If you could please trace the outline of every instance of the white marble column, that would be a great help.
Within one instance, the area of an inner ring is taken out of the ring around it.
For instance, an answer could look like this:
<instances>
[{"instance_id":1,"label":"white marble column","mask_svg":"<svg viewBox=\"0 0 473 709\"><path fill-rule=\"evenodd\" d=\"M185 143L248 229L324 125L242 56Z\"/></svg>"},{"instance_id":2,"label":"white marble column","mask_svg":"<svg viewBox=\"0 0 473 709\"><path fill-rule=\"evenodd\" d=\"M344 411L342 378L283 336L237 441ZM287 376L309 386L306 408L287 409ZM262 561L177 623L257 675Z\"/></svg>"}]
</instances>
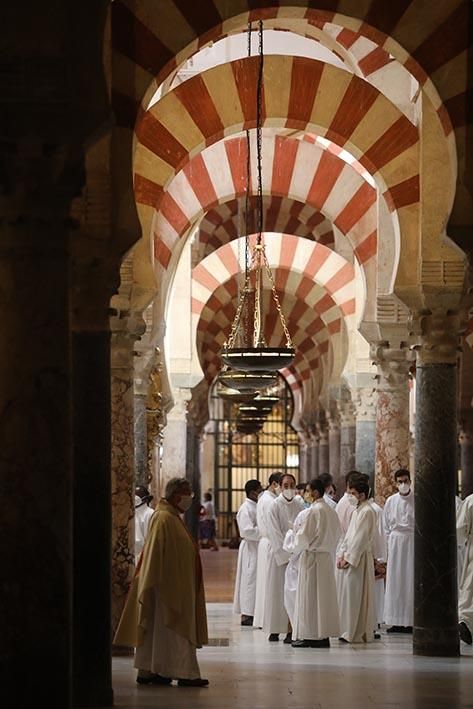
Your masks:
<instances>
[{"instance_id":1,"label":"white marble column","mask_svg":"<svg viewBox=\"0 0 473 709\"><path fill-rule=\"evenodd\" d=\"M329 472L329 433L328 426L326 421L317 422L317 430L319 446L318 447L318 475Z\"/></svg>"},{"instance_id":2,"label":"white marble column","mask_svg":"<svg viewBox=\"0 0 473 709\"><path fill-rule=\"evenodd\" d=\"M191 398L191 390L186 388L180 388L173 391L174 401L174 405L167 415L167 422L163 434L163 452L161 470L161 486L164 487L167 481L173 477L186 477L187 426L187 404Z\"/></svg>"},{"instance_id":3,"label":"white marble column","mask_svg":"<svg viewBox=\"0 0 473 709\"><path fill-rule=\"evenodd\" d=\"M339 407L340 417L340 470L338 478L336 481L337 489L339 496L344 488L344 481L345 475L355 467L356 447L356 431L355 408L353 402L351 400L342 402Z\"/></svg>"},{"instance_id":4,"label":"white marble column","mask_svg":"<svg viewBox=\"0 0 473 709\"><path fill-rule=\"evenodd\" d=\"M377 392L374 385L371 387L358 387L354 395L356 423L355 469L360 471L369 475L371 487L374 488L375 467L376 429L376 412Z\"/></svg>"}]
</instances>

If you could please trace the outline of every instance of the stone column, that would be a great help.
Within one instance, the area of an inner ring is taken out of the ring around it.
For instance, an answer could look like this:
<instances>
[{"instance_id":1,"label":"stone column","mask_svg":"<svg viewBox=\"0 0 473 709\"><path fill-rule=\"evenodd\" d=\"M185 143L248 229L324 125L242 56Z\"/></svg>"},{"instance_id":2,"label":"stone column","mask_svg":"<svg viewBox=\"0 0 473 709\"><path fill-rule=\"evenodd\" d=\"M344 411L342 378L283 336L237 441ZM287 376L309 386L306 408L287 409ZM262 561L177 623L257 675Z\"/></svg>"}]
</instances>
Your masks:
<instances>
[{"instance_id":1,"label":"stone column","mask_svg":"<svg viewBox=\"0 0 473 709\"><path fill-rule=\"evenodd\" d=\"M340 469L340 421L337 413L328 417L328 429L329 467L327 472L331 474L334 481L337 486L339 485Z\"/></svg>"},{"instance_id":2,"label":"stone column","mask_svg":"<svg viewBox=\"0 0 473 709\"><path fill-rule=\"evenodd\" d=\"M375 498L378 503L383 505L387 497L395 492L393 473L400 468L407 468L409 464L409 398L408 375L412 354L405 348L396 349L378 345L375 352L375 360L378 370L376 418L375 490Z\"/></svg>"},{"instance_id":3,"label":"stone column","mask_svg":"<svg viewBox=\"0 0 473 709\"><path fill-rule=\"evenodd\" d=\"M135 481L137 485L149 486L147 458L147 432L146 397L142 394L134 394L134 448L135 470Z\"/></svg>"},{"instance_id":4,"label":"stone column","mask_svg":"<svg viewBox=\"0 0 473 709\"><path fill-rule=\"evenodd\" d=\"M317 424L318 442L319 442L318 449L318 474L329 472L329 433L327 423L324 421Z\"/></svg>"},{"instance_id":5,"label":"stone column","mask_svg":"<svg viewBox=\"0 0 473 709\"><path fill-rule=\"evenodd\" d=\"M460 427L459 440L460 450L461 486L462 499L473 493L473 409L461 410L459 419Z\"/></svg>"},{"instance_id":6,"label":"stone column","mask_svg":"<svg viewBox=\"0 0 473 709\"><path fill-rule=\"evenodd\" d=\"M167 422L164 430L163 443L163 454L161 470L162 479L161 484L163 487L169 479L173 477L186 477L187 419L187 403L191 398L191 390L186 388L180 388L173 391L175 405L167 415Z\"/></svg>"},{"instance_id":7,"label":"stone column","mask_svg":"<svg viewBox=\"0 0 473 709\"><path fill-rule=\"evenodd\" d=\"M303 482L308 479L310 462L310 453L308 437L305 431L298 432L299 446L299 482Z\"/></svg>"},{"instance_id":8,"label":"stone column","mask_svg":"<svg viewBox=\"0 0 473 709\"><path fill-rule=\"evenodd\" d=\"M147 439L146 443L147 453L147 479L150 489L156 501L164 494L161 478L162 453L163 431L166 420L163 405L162 382L162 372L163 366L161 360L161 354L159 348L155 348L155 358L148 377L148 390L146 402L146 425Z\"/></svg>"},{"instance_id":9,"label":"stone column","mask_svg":"<svg viewBox=\"0 0 473 709\"><path fill-rule=\"evenodd\" d=\"M314 429L311 433L310 440L310 459L311 463L310 468L310 479L318 477L319 473L319 437L315 426Z\"/></svg>"},{"instance_id":10,"label":"stone column","mask_svg":"<svg viewBox=\"0 0 473 709\"><path fill-rule=\"evenodd\" d=\"M418 317L418 328L420 345L417 349L416 376L415 489L415 604L413 645L414 655L444 656L459 656L459 645L457 607L457 566L455 494L456 490L457 402L457 372L459 317L449 312L436 311Z\"/></svg>"},{"instance_id":11,"label":"stone column","mask_svg":"<svg viewBox=\"0 0 473 709\"><path fill-rule=\"evenodd\" d=\"M351 401L347 401L342 403L339 408L340 412L340 470L336 484L338 494L343 493L345 486L344 480L346 473L355 468L356 440L355 407Z\"/></svg>"},{"instance_id":12,"label":"stone column","mask_svg":"<svg viewBox=\"0 0 473 709\"><path fill-rule=\"evenodd\" d=\"M368 474L370 478L370 485L374 490L375 480L375 459L376 437L376 407L377 393L375 387L361 387L357 388L355 398L356 430L355 469Z\"/></svg>"},{"instance_id":13,"label":"stone column","mask_svg":"<svg viewBox=\"0 0 473 709\"><path fill-rule=\"evenodd\" d=\"M112 464L112 633L116 629L134 572L134 485L135 481L134 466L134 384L133 347L136 336L128 332L126 319L113 318L112 322L111 363Z\"/></svg>"},{"instance_id":14,"label":"stone column","mask_svg":"<svg viewBox=\"0 0 473 709\"><path fill-rule=\"evenodd\" d=\"M69 237L66 226L69 202L66 189L56 181L71 167L63 162L69 146L57 145L61 138L52 133L48 139L19 138L8 145L6 134L8 124L30 110L28 74L13 77L24 86L17 110L13 100L5 108L3 87L8 86L7 97L16 92L14 84L9 81L10 64L5 63L0 104L5 120L2 133L4 159L0 189L0 313L2 333L0 347L0 445L1 509L0 522L1 556L0 605L2 646L1 661L5 706L29 706L33 703L67 708L71 706L72 582L72 478L71 455L69 305ZM48 95L55 87L53 77L49 86L48 64L39 63L38 86L34 88L33 96ZM27 134L40 132L40 108L34 106ZM35 73L35 47L31 45L32 57L18 60L18 67L28 66L30 72ZM57 56L58 76L62 76L62 59ZM22 22L18 13L18 28L10 28L16 37ZM21 39L16 39L15 46L21 47Z\"/></svg>"}]
</instances>

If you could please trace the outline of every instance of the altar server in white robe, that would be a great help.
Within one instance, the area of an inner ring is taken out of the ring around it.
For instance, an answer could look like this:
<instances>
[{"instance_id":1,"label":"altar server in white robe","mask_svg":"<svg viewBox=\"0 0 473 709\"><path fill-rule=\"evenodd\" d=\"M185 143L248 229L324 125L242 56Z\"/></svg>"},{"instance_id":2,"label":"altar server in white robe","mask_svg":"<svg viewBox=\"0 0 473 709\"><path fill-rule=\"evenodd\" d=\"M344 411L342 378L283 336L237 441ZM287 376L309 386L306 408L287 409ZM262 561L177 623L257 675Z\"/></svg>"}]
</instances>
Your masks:
<instances>
[{"instance_id":1,"label":"altar server in white robe","mask_svg":"<svg viewBox=\"0 0 473 709\"><path fill-rule=\"evenodd\" d=\"M239 508L236 518L241 541L239 546L234 595L234 612L241 615L241 626L252 626L253 622L256 588L256 580L258 545L260 535L257 525L257 502L259 494L263 489L259 480L253 479L246 482L245 487L246 499Z\"/></svg>"},{"instance_id":2,"label":"altar server in white robe","mask_svg":"<svg viewBox=\"0 0 473 709\"><path fill-rule=\"evenodd\" d=\"M374 640L374 629L376 621L376 611L374 593L374 561L373 550L376 532L376 514L368 501L369 486L366 482L356 481L351 483L348 491L350 504L355 507L347 533L340 547L337 562L338 574L341 578L338 588L341 633L340 640L351 643L370 642Z\"/></svg>"},{"instance_id":3,"label":"altar server in white robe","mask_svg":"<svg viewBox=\"0 0 473 709\"><path fill-rule=\"evenodd\" d=\"M414 495L411 489L410 471L400 468L395 474L395 479L399 492L389 497L386 501L384 509L384 523L387 540L387 562L384 619L385 623L391 627L386 629L388 633L412 633L414 610L414 530L415 526Z\"/></svg>"},{"instance_id":4,"label":"altar server in white robe","mask_svg":"<svg viewBox=\"0 0 473 709\"><path fill-rule=\"evenodd\" d=\"M313 500L308 514L304 516L301 527L295 535L294 554L299 556L299 570L294 615L292 647L309 647L326 648L330 647L329 638L340 634L340 626L333 559L341 531L337 513L324 501L324 484L316 479L309 483Z\"/></svg>"},{"instance_id":5,"label":"altar server in white robe","mask_svg":"<svg viewBox=\"0 0 473 709\"><path fill-rule=\"evenodd\" d=\"M280 492L280 486L281 472L275 472L270 475L267 489L260 495L257 505L257 525L260 534L260 538L258 543L257 564L255 605L254 613L253 626L260 628L263 626L263 617L265 605L266 582L269 548L269 543L267 531L266 521L268 510Z\"/></svg>"},{"instance_id":6,"label":"altar server in white robe","mask_svg":"<svg viewBox=\"0 0 473 709\"><path fill-rule=\"evenodd\" d=\"M349 472L345 476L346 489L336 506L336 512L340 522L342 533L342 541L348 530L351 517L354 511L354 507L350 503L349 486L352 479L356 479L363 478L364 475L358 471L354 470Z\"/></svg>"},{"instance_id":7,"label":"altar server in white robe","mask_svg":"<svg viewBox=\"0 0 473 709\"><path fill-rule=\"evenodd\" d=\"M473 494L470 494L463 502L457 518L457 532L459 540L465 541L465 556L460 586L459 597L459 630L460 638L466 643L472 645L473 621Z\"/></svg>"},{"instance_id":8,"label":"altar server in white robe","mask_svg":"<svg viewBox=\"0 0 473 709\"><path fill-rule=\"evenodd\" d=\"M294 553L295 536L297 532L301 527L303 522L309 511L313 501L312 494L307 492L310 488L310 482L305 485L305 492L303 497L305 508L300 511L295 519L293 527L287 531L283 544L283 549L291 555L285 571L284 594L284 603L289 619L291 626L293 626L295 602L299 570L299 553Z\"/></svg>"},{"instance_id":9,"label":"altar server in white robe","mask_svg":"<svg viewBox=\"0 0 473 709\"><path fill-rule=\"evenodd\" d=\"M384 523L384 515L383 508L376 503L374 499L370 496L369 502L376 514L377 524L373 550L375 559L383 565L386 561L386 541ZM376 619L378 626L384 622L385 583L385 576L376 577L375 573L375 591L376 613Z\"/></svg>"},{"instance_id":10,"label":"altar server in white robe","mask_svg":"<svg viewBox=\"0 0 473 709\"><path fill-rule=\"evenodd\" d=\"M268 564L266 574L266 594L263 621L263 631L269 634L269 641L278 641L280 633L287 633L284 642L291 643L292 639L287 612L284 605L284 594L285 570L291 554L282 548L287 530L292 527L299 512L305 509L303 499L299 496L295 496L295 489L296 481L293 475L286 473L281 478L281 494L269 508L266 521L269 544Z\"/></svg>"},{"instance_id":11,"label":"altar server in white robe","mask_svg":"<svg viewBox=\"0 0 473 709\"><path fill-rule=\"evenodd\" d=\"M466 545L465 541L462 537L461 533L457 533L457 570L458 586L460 589L462 573L464 565L466 552ZM457 520L459 519L463 502L461 498L456 494L456 516Z\"/></svg>"}]
</instances>

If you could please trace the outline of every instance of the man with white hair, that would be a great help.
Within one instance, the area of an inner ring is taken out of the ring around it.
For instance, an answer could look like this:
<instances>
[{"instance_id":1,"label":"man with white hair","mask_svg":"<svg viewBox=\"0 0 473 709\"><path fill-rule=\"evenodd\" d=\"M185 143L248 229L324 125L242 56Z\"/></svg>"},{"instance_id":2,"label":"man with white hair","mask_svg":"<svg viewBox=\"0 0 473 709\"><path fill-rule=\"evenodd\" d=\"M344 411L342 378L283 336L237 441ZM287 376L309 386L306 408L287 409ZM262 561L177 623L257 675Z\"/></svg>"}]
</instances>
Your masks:
<instances>
[{"instance_id":1,"label":"man with white hair","mask_svg":"<svg viewBox=\"0 0 473 709\"><path fill-rule=\"evenodd\" d=\"M204 592L199 550L180 516L192 505L193 495L189 482L184 478L172 478L166 485L165 496L158 504L152 519L142 554L114 640L114 644L136 647L135 666L138 670L137 684L170 685L174 678L179 686L208 686L208 680L201 677L195 649L208 642Z\"/></svg>"}]
</instances>

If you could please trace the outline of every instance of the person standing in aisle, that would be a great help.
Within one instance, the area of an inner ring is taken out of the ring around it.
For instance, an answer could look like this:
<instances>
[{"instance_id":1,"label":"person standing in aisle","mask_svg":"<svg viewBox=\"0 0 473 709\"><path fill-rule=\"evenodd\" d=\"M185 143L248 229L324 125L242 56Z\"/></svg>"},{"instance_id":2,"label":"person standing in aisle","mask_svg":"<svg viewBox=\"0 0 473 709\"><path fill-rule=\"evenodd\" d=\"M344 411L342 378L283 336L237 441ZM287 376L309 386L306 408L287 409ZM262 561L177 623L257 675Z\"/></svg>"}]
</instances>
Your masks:
<instances>
[{"instance_id":1,"label":"person standing in aisle","mask_svg":"<svg viewBox=\"0 0 473 709\"><path fill-rule=\"evenodd\" d=\"M387 633L412 633L414 610L414 530L415 526L414 495L411 489L410 472L405 469L398 469L394 476L399 491L387 498L384 509L384 523L387 542L387 559L384 620L388 626Z\"/></svg>"},{"instance_id":2,"label":"person standing in aisle","mask_svg":"<svg viewBox=\"0 0 473 709\"><path fill-rule=\"evenodd\" d=\"M252 626L253 622L256 591L256 582L258 547L260 535L257 525L257 501L262 488L259 480L253 479L246 482L245 487L246 499L239 508L236 518L241 541L239 545L233 608L234 612L241 615L241 626Z\"/></svg>"},{"instance_id":3,"label":"person standing in aisle","mask_svg":"<svg viewBox=\"0 0 473 709\"><path fill-rule=\"evenodd\" d=\"M269 544L266 521L268 510L280 492L280 486L281 472L275 472L270 475L267 488L259 497L257 507L257 525L260 535L258 546L255 607L253 625L262 629L266 594L266 575L268 562L269 548Z\"/></svg>"},{"instance_id":4,"label":"person standing in aisle","mask_svg":"<svg viewBox=\"0 0 473 709\"><path fill-rule=\"evenodd\" d=\"M462 540L466 544L464 562L460 585L458 610L459 612L459 634L462 641L469 645L472 645L473 622L473 493L463 500L457 519L457 527L458 541Z\"/></svg>"},{"instance_id":5,"label":"person standing in aisle","mask_svg":"<svg viewBox=\"0 0 473 709\"><path fill-rule=\"evenodd\" d=\"M268 634L269 641L278 641L280 633L286 633L284 643L292 643L292 638L288 615L284 605L284 594L285 572L290 555L283 547L286 532L292 527L299 512L305 509L303 499L295 495L296 480L292 474L284 473L281 478L281 494L270 506L267 513L266 526L269 543L268 560L266 575L266 594L263 618L263 631Z\"/></svg>"}]
</instances>

